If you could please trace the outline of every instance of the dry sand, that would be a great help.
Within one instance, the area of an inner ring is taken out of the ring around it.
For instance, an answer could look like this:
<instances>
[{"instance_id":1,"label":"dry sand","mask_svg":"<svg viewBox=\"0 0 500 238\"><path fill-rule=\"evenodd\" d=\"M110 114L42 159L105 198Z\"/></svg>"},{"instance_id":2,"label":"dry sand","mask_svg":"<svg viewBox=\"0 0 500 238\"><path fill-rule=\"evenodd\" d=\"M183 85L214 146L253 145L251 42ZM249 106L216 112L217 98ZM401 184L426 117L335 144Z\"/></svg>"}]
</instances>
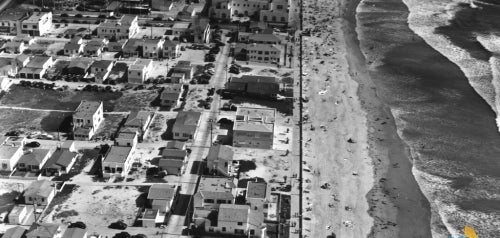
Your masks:
<instances>
[{"instance_id":1,"label":"dry sand","mask_svg":"<svg viewBox=\"0 0 500 238\"><path fill-rule=\"evenodd\" d=\"M333 232L338 237L429 237L427 219L430 213L423 208L420 193L411 172L411 164L407 158L404 147L396 133L394 122L391 115L377 97L375 88L367 72L363 56L359 50L355 28L346 19L353 20L358 1L344 1L340 7L335 3L324 1L306 1L304 12L304 26L316 29L310 37L304 37L304 70L307 74L304 78L304 95L309 97L309 102L304 105L304 115L308 115L310 119L304 126L304 157L306 170L304 174L304 233L310 237L325 237ZM326 183L331 186L326 189L319 187ZM332 15L343 16L345 18L332 18ZM339 7L344 11L339 13Z\"/></svg>"}]
</instances>

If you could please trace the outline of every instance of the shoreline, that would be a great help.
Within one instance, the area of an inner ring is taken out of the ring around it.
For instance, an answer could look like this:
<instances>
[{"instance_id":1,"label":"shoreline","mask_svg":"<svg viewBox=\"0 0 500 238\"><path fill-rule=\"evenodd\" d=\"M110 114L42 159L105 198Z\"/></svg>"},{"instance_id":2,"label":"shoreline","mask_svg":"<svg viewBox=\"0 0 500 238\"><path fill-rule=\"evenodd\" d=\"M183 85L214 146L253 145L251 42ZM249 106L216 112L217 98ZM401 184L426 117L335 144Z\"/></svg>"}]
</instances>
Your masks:
<instances>
[{"instance_id":1,"label":"shoreline","mask_svg":"<svg viewBox=\"0 0 500 238\"><path fill-rule=\"evenodd\" d=\"M430 208L428 202L422 193L412 171L413 167L409 146L398 136L395 119L388 106L377 95L377 89L371 77L358 36L357 27L357 9L362 0L356 1L347 1L345 20L343 28L348 54L349 70L353 80L359 83L358 94L367 116L367 125L369 129L369 153L374 166L374 177L375 183L372 189L366 196L370 206L369 215L381 221L381 225L374 224L369 237L410 237L431 237L430 218ZM425 210L415 208L414 203L416 199L424 203ZM386 205L381 208L377 209L381 204Z\"/></svg>"}]
</instances>

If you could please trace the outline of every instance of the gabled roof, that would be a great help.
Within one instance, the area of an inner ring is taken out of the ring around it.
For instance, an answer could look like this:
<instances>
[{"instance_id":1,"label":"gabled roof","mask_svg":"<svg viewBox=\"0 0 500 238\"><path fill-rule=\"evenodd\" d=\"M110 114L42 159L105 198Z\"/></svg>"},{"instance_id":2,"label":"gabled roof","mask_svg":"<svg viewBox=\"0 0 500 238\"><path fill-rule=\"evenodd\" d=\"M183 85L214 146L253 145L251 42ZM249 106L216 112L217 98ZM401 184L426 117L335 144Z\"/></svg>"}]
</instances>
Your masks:
<instances>
[{"instance_id":1,"label":"gabled roof","mask_svg":"<svg viewBox=\"0 0 500 238\"><path fill-rule=\"evenodd\" d=\"M59 226L58 224L48 223L38 223L34 222L31 226L27 234L28 236L35 237L43 237L41 238L48 237L52 237L58 232Z\"/></svg>"},{"instance_id":2,"label":"gabled roof","mask_svg":"<svg viewBox=\"0 0 500 238\"><path fill-rule=\"evenodd\" d=\"M19 165L19 163L23 163L27 165L41 165L43 161L43 159L52 151L49 149L45 149L35 148L28 151L26 151L21 157L18 162Z\"/></svg>"},{"instance_id":3,"label":"gabled roof","mask_svg":"<svg viewBox=\"0 0 500 238\"><path fill-rule=\"evenodd\" d=\"M79 44L70 43L66 43L64 46L64 50L77 50L81 48L81 45Z\"/></svg>"},{"instance_id":4,"label":"gabled roof","mask_svg":"<svg viewBox=\"0 0 500 238\"><path fill-rule=\"evenodd\" d=\"M66 150L59 149L54 152L44 165L43 168L59 168L60 166L67 167L68 167L76 156L77 154L73 152Z\"/></svg>"},{"instance_id":5,"label":"gabled roof","mask_svg":"<svg viewBox=\"0 0 500 238\"><path fill-rule=\"evenodd\" d=\"M67 228L64 233L63 232L62 238L83 238L87 232L86 229L76 228Z\"/></svg>"},{"instance_id":6,"label":"gabled roof","mask_svg":"<svg viewBox=\"0 0 500 238\"><path fill-rule=\"evenodd\" d=\"M144 41L143 39L129 39L125 44L123 47L123 50L126 51L136 51L139 46L141 46Z\"/></svg>"},{"instance_id":7,"label":"gabled roof","mask_svg":"<svg viewBox=\"0 0 500 238\"><path fill-rule=\"evenodd\" d=\"M200 112L186 111L180 111L177 116L174 124L174 128L177 127L187 127L185 126L192 127L196 127L198 124L199 119L200 121L201 114Z\"/></svg>"},{"instance_id":8,"label":"gabled roof","mask_svg":"<svg viewBox=\"0 0 500 238\"><path fill-rule=\"evenodd\" d=\"M281 49L278 48L273 45L267 44L254 43L252 44L248 44L246 47L247 50L253 50L266 51L270 51L281 52Z\"/></svg>"},{"instance_id":9,"label":"gabled roof","mask_svg":"<svg viewBox=\"0 0 500 238\"><path fill-rule=\"evenodd\" d=\"M176 185L162 184L153 184L150 188L148 194L147 199L155 199L168 200L172 200L174 197L177 190L177 186Z\"/></svg>"},{"instance_id":10,"label":"gabled roof","mask_svg":"<svg viewBox=\"0 0 500 238\"><path fill-rule=\"evenodd\" d=\"M221 204L219 208L218 219L219 223L220 221L237 222L244 222L246 223L248 221L249 211L250 210L248 205L225 204L224 204Z\"/></svg>"},{"instance_id":11,"label":"gabled roof","mask_svg":"<svg viewBox=\"0 0 500 238\"><path fill-rule=\"evenodd\" d=\"M174 140L176 141L168 141L166 145L166 149L185 149L185 144L186 144L185 142Z\"/></svg>"},{"instance_id":12,"label":"gabled roof","mask_svg":"<svg viewBox=\"0 0 500 238\"><path fill-rule=\"evenodd\" d=\"M240 77L232 77L230 78L230 82L249 83L264 83L275 84L279 84L279 82L277 78L276 77L268 76L248 75L243 75Z\"/></svg>"},{"instance_id":13,"label":"gabled roof","mask_svg":"<svg viewBox=\"0 0 500 238\"><path fill-rule=\"evenodd\" d=\"M162 100L175 100L179 99L181 93L179 92L167 92L165 91L161 93L160 98Z\"/></svg>"},{"instance_id":14,"label":"gabled roof","mask_svg":"<svg viewBox=\"0 0 500 238\"><path fill-rule=\"evenodd\" d=\"M170 46L175 46L179 45L179 42L175 41L173 41L168 39L164 41L163 46L172 47Z\"/></svg>"},{"instance_id":15,"label":"gabled roof","mask_svg":"<svg viewBox=\"0 0 500 238\"><path fill-rule=\"evenodd\" d=\"M14 227L7 229L3 235L2 234L2 238L20 238L24 237L24 235L27 231L27 229L20 226L15 226L17 227Z\"/></svg>"},{"instance_id":16,"label":"gabled roof","mask_svg":"<svg viewBox=\"0 0 500 238\"><path fill-rule=\"evenodd\" d=\"M23 147L18 146L4 145L0 145L0 160L10 160L14 154L23 149L21 148Z\"/></svg>"},{"instance_id":17,"label":"gabled roof","mask_svg":"<svg viewBox=\"0 0 500 238\"><path fill-rule=\"evenodd\" d=\"M173 159L163 159L163 158L159 160L159 164L158 166L162 168L167 168L165 167L174 168L179 168L179 169L183 166L184 162L183 160Z\"/></svg>"},{"instance_id":18,"label":"gabled roof","mask_svg":"<svg viewBox=\"0 0 500 238\"><path fill-rule=\"evenodd\" d=\"M79 58L76 58L71 60L69 65L68 66L69 70L71 68L78 68L83 69L85 70L89 68L92 63L92 59L83 57Z\"/></svg>"},{"instance_id":19,"label":"gabled roof","mask_svg":"<svg viewBox=\"0 0 500 238\"><path fill-rule=\"evenodd\" d=\"M56 185L52 182L48 180L36 180L38 181L34 181L25 189L24 194L25 198L27 196L35 197L34 196L48 197L54 190L54 186Z\"/></svg>"},{"instance_id":20,"label":"gabled roof","mask_svg":"<svg viewBox=\"0 0 500 238\"><path fill-rule=\"evenodd\" d=\"M257 182L249 181L247 184L247 188L246 197L249 198L256 198L265 199L267 194L266 195L267 187L267 183L263 182Z\"/></svg>"},{"instance_id":21,"label":"gabled roof","mask_svg":"<svg viewBox=\"0 0 500 238\"><path fill-rule=\"evenodd\" d=\"M150 118L152 113L148 111L132 111L127 118L127 119L124 126L142 127L148 120L148 118Z\"/></svg>"},{"instance_id":22,"label":"gabled roof","mask_svg":"<svg viewBox=\"0 0 500 238\"><path fill-rule=\"evenodd\" d=\"M275 35L273 34L252 34L254 35L249 35L249 39L250 41L263 42L281 42L281 39Z\"/></svg>"},{"instance_id":23,"label":"gabled roof","mask_svg":"<svg viewBox=\"0 0 500 238\"><path fill-rule=\"evenodd\" d=\"M221 159L227 161L232 161L233 159L234 153L231 147L226 145L222 145L218 144L210 147L207 157L207 160L211 161L212 160Z\"/></svg>"}]
</instances>

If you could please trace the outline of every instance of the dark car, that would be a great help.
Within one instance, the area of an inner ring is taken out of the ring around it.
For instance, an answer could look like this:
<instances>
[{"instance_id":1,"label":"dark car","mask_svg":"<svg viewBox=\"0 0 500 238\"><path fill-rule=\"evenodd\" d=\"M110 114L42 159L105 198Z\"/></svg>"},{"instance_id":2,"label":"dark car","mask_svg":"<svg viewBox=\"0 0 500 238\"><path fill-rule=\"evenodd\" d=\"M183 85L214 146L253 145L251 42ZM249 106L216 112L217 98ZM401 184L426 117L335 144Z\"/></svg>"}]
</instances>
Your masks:
<instances>
[{"instance_id":1,"label":"dark car","mask_svg":"<svg viewBox=\"0 0 500 238\"><path fill-rule=\"evenodd\" d=\"M111 229L125 230L127 228L127 224L126 224L122 221L119 221L112 223L107 227Z\"/></svg>"},{"instance_id":2,"label":"dark car","mask_svg":"<svg viewBox=\"0 0 500 238\"><path fill-rule=\"evenodd\" d=\"M121 232L116 234L112 237L115 238L131 238L131 235L129 233L125 232Z\"/></svg>"},{"instance_id":3,"label":"dark car","mask_svg":"<svg viewBox=\"0 0 500 238\"><path fill-rule=\"evenodd\" d=\"M34 147L32 148L36 147L39 147L40 145L40 143L35 141L33 141L28 143L24 146L29 147Z\"/></svg>"},{"instance_id":4,"label":"dark car","mask_svg":"<svg viewBox=\"0 0 500 238\"><path fill-rule=\"evenodd\" d=\"M72 223L67 227L70 228L77 228L86 229L86 224L80 221Z\"/></svg>"}]
</instances>

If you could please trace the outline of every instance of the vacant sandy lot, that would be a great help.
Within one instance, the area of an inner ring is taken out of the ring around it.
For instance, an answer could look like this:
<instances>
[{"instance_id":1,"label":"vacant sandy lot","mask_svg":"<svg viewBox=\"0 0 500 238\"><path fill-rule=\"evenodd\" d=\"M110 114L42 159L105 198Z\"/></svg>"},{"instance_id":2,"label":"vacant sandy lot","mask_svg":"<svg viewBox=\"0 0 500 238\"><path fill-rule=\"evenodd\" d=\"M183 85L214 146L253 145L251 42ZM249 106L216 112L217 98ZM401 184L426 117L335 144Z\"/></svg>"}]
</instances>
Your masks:
<instances>
[{"instance_id":1,"label":"vacant sandy lot","mask_svg":"<svg viewBox=\"0 0 500 238\"><path fill-rule=\"evenodd\" d=\"M249 178L258 177L263 178L267 183L284 182L284 176L290 177L290 169L291 153L287 153L283 151L271 150L255 149L234 147L235 157L234 155L235 160L240 160L240 169L241 171L240 178Z\"/></svg>"},{"instance_id":2,"label":"vacant sandy lot","mask_svg":"<svg viewBox=\"0 0 500 238\"><path fill-rule=\"evenodd\" d=\"M79 221L84 221L89 229L89 232L97 232L102 235L111 235L117 232L107 228L110 224L119 220L123 220L129 226L133 225L139 207L137 207L137 200L141 194L136 187L132 186L79 186L63 204L56 205L53 210L44 220L46 222L55 222L59 223ZM72 216L65 216L64 213L72 213Z\"/></svg>"}]
</instances>

